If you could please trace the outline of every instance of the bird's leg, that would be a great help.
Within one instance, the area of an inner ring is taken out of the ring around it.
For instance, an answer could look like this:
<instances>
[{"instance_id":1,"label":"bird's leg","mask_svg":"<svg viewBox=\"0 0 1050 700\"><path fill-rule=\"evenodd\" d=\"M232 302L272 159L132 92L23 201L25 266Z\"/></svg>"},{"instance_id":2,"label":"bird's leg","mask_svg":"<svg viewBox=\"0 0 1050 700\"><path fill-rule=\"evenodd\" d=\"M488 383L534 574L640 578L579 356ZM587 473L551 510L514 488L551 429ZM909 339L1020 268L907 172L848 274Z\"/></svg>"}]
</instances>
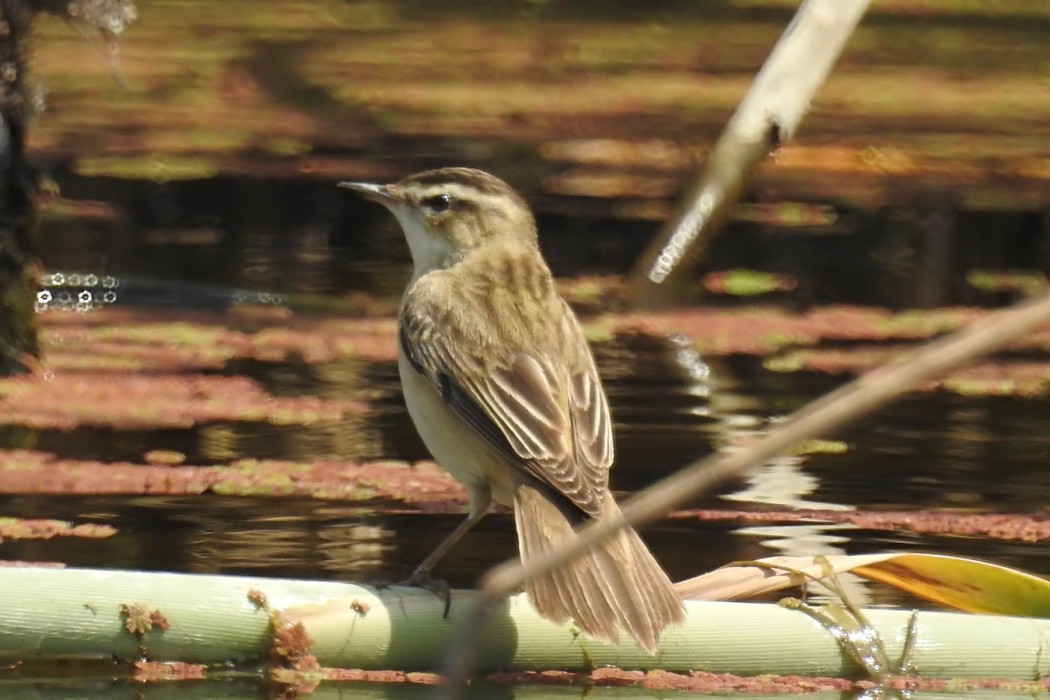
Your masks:
<instances>
[{"instance_id":1,"label":"bird's leg","mask_svg":"<svg viewBox=\"0 0 1050 700\"><path fill-rule=\"evenodd\" d=\"M484 513L471 514L458 525L416 568L406 582L413 582L416 586L421 581L426 581L430 579L430 572L452 547L483 517Z\"/></svg>"},{"instance_id":2,"label":"bird's leg","mask_svg":"<svg viewBox=\"0 0 1050 700\"><path fill-rule=\"evenodd\" d=\"M450 589L444 580L431 578L431 571L450 549L486 515L490 506L491 498L487 489L482 493L476 490L471 493L471 513L421 562L407 579L395 585L423 588L433 592L445 601L444 618L450 613L451 599Z\"/></svg>"}]
</instances>

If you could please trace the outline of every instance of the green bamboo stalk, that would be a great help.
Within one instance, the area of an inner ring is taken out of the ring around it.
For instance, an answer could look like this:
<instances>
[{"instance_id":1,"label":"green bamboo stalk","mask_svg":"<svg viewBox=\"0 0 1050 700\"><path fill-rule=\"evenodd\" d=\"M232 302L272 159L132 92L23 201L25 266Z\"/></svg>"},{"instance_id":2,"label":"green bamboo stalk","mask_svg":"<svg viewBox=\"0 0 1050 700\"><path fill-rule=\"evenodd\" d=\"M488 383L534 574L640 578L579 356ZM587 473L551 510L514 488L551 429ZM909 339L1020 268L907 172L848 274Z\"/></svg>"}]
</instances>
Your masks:
<instances>
[{"instance_id":1,"label":"green bamboo stalk","mask_svg":"<svg viewBox=\"0 0 1050 700\"><path fill-rule=\"evenodd\" d=\"M273 688L264 683L232 682L226 680L144 684L133 682L96 681L57 682L53 684L0 682L0 695L6 700L159 700L269 700L274 697ZM578 700L637 700L641 698L696 698L695 694L671 690L647 690L636 687L595 686L584 689L579 685L553 685L548 683L507 685L479 682L464 688L457 697L461 700ZM406 682L326 682L299 697L317 700L423 700L432 696L433 688L429 685ZM820 692L806 692L805 700L841 700L843 694L839 689ZM1032 693L1005 694L997 691L994 700L1032 700ZM759 695L748 693L747 700L784 700L785 694ZM923 700L960 700L960 695L933 697L923 694Z\"/></svg>"},{"instance_id":2,"label":"green bamboo stalk","mask_svg":"<svg viewBox=\"0 0 1050 700\"><path fill-rule=\"evenodd\" d=\"M109 570L34 568L0 568L0 658L29 660L83 658L175 660L198 663L246 662L270 658L275 643L270 611L280 611L279 627L301 624L313 642L298 652L314 654L322 665L335 667L414 670L437 668L474 593L453 591L452 614L442 618L443 603L429 592L404 587L381 590L349 583ZM666 633L660 653L650 657L627 641L620 646L605 645L576 634L570 625L556 626L540 619L522 596L513 597L497 609L480 641L478 671L525 669L582 669L609 664L627 669L701 670L742 675L785 674L856 676L858 671L826 631L806 615L771 604L689 601L687 623ZM1050 655L1040 653L1050 635L1049 620L925 612L918 618L918 640L913 661L921 675L928 677L996 677L1031 679L1050 673ZM876 609L865 612L884 640L889 659L900 658L910 612ZM127 630L127 606L160 613L170 626L163 630L158 625L138 636Z\"/></svg>"},{"instance_id":3,"label":"green bamboo stalk","mask_svg":"<svg viewBox=\"0 0 1050 700\"><path fill-rule=\"evenodd\" d=\"M248 681L211 680L176 683L151 683L74 680L67 680L50 683L32 681L14 682L0 681L0 695L6 700L169 700L196 700L219 698L223 700L269 700L273 695L273 689L264 683ZM697 694L670 690L647 690L632 686L593 686L583 690L579 685L519 684L510 686L479 682L464 687L458 697L462 700L489 700L494 697L504 700L579 700L583 695L589 700L636 700L640 698L695 698ZM432 696L432 687L421 684L390 682L326 682L302 697L314 700L422 700ZM1033 691L1020 689L995 689L993 697L997 700L1032 700ZM960 691L938 693L921 690L921 700L965 700L968 696ZM843 694L840 689L805 693L805 700L841 700ZM762 695L747 692L747 700L785 700L785 692Z\"/></svg>"}]
</instances>

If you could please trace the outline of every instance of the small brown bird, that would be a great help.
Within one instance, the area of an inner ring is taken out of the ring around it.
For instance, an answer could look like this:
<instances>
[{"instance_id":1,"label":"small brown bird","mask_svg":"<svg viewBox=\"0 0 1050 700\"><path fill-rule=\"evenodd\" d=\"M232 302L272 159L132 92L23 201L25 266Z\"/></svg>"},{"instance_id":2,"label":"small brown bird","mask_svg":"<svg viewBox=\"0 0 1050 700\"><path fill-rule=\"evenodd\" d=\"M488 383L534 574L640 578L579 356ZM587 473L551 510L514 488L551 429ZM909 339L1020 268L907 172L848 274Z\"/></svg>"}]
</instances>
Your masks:
<instances>
[{"instance_id":1,"label":"small brown bird","mask_svg":"<svg viewBox=\"0 0 1050 700\"><path fill-rule=\"evenodd\" d=\"M539 250L535 220L525 201L502 180L476 169L446 168L415 174L395 184L340 183L389 208L404 230L414 262L414 274L402 300L399 318L399 369L408 411L434 459L470 490L470 515L415 571L409 582L426 585L433 566L489 509L492 499L513 508L523 563L577 536L573 528L619 511L607 484L613 449L609 409L593 358L575 315L556 290L552 275ZM683 620L683 606L670 581L635 531L629 529L571 562L526 584L528 599L542 616L557 623L571 618L586 634L616 643L622 628L643 648L653 653L666 626Z\"/></svg>"}]
</instances>

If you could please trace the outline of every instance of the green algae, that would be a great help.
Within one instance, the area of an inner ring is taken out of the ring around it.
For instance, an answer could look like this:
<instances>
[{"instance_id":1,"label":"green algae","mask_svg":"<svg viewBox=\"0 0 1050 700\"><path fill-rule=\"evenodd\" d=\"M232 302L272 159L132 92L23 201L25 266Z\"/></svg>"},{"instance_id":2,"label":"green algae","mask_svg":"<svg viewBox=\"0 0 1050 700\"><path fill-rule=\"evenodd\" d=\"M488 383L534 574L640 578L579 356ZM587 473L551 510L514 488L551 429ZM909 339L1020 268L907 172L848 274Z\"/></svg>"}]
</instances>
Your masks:
<instances>
[{"instance_id":1,"label":"green algae","mask_svg":"<svg viewBox=\"0 0 1050 700\"><path fill-rule=\"evenodd\" d=\"M68 521L45 519L47 520L0 517L0 539L48 539L58 536L92 538L107 538L116 534L117 530L111 526L99 524L82 524L76 525Z\"/></svg>"},{"instance_id":2,"label":"green algae","mask_svg":"<svg viewBox=\"0 0 1050 700\"><path fill-rule=\"evenodd\" d=\"M288 6L245 0L225 0L222 4L154 2L142 5L140 22L122 39L120 69L125 87L114 87L111 66L79 31L51 21L40 26L38 70L57 105L35 129L34 142L86 161L77 171L168 178L240 168L239 157L291 161L312 156L318 144L327 149L357 148L389 135L515 139L537 144L572 137L695 138L723 124L783 28L787 12L752 12L735 6L668 4L638 15L609 5L581 7L547 2L538 13L512 5L456 6L322 0ZM1008 169L1042 153L1050 98L1036 90L1045 38L1038 21L1011 21L1034 11L998 3L992 12L1009 23L995 33L965 19L969 12L959 0L923 9L922 43L910 31L914 9L906 2L880 7L859 26L799 138L830 135L859 153L872 146L870 134L890 129L900 156L864 164L866 171L885 175L887 164L903 164L907 173L936 171L939 178L968 178L975 171ZM920 128L906 138L908 124L926 124L932 117L953 130L947 135ZM887 46L909 59L887 69ZM1009 158L1002 158L1004 137L1014 140ZM143 152L170 165L158 171ZM844 163L820 158L817 166L836 168ZM113 164L116 154L129 154L129 165ZM1024 113L1024 129L1006 128ZM664 169L658 160L635 165ZM970 167L941 168L946 160ZM717 47L697 55L696 46Z\"/></svg>"},{"instance_id":3,"label":"green algae","mask_svg":"<svg viewBox=\"0 0 1050 700\"><path fill-rule=\"evenodd\" d=\"M966 274L967 284L976 289L987 292L1016 292L1026 296L1030 296L1046 288L1046 278L1041 272L988 270L972 270Z\"/></svg>"},{"instance_id":4,"label":"green algae","mask_svg":"<svg viewBox=\"0 0 1050 700\"><path fill-rule=\"evenodd\" d=\"M0 379L0 424L66 431L85 426L105 426L116 429L185 428L215 429L215 423L230 422L277 426L319 427L340 425L369 408L364 374L368 362L394 362L396 351L396 322L392 317L354 318L322 313L298 314L288 311L244 314L145 312L102 310L85 314L51 313L41 315L49 376ZM973 309L946 309L897 313L841 306L794 313L770 307L700 308L657 314L605 314L584 317L585 335L596 344L636 334L657 338L679 336L689 340L702 356L751 355L762 357L767 372L812 371L834 376L858 374L891 360L923 339L980 319L987 312ZM1041 396L1048 392L1047 372L1035 358L1025 362L989 360L965 372L961 370L935 386L959 394ZM246 377L222 376L243 361L276 368L288 363L309 367L318 380L340 386L339 396L276 395ZM1010 352L1022 351L1038 359L1050 351L1050 333L1040 332L1018 342Z\"/></svg>"},{"instance_id":5,"label":"green algae","mask_svg":"<svg viewBox=\"0 0 1050 700\"><path fill-rule=\"evenodd\" d=\"M88 177L111 177L132 180L145 180L162 183L178 180L189 180L206 179L216 176L221 169L217 162L209 158L193 157L189 156L177 157L170 155L148 155L142 156L107 157L103 156L80 158L75 168L78 174Z\"/></svg>"},{"instance_id":6,"label":"green algae","mask_svg":"<svg viewBox=\"0 0 1050 700\"><path fill-rule=\"evenodd\" d=\"M710 290L733 296L757 296L790 289L795 286L782 275L755 270L741 269L734 269L719 273L716 281L711 274L705 280L705 285Z\"/></svg>"},{"instance_id":7,"label":"green algae","mask_svg":"<svg viewBox=\"0 0 1050 700\"><path fill-rule=\"evenodd\" d=\"M959 309L946 308L940 309L903 311L887 319L877 328L886 338L899 337L926 338L936 335L953 331L957 329L974 318L975 314L974 310L968 309Z\"/></svg>"}]
</instances>

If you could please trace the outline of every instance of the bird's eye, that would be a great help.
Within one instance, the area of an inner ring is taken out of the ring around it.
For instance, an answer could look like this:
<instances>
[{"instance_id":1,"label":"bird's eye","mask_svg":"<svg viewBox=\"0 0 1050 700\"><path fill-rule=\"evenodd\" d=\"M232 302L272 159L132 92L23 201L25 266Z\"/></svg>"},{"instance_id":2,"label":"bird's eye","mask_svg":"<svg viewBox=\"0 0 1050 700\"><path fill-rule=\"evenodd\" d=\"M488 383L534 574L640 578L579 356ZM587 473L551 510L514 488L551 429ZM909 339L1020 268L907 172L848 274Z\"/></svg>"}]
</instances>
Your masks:
<instances>
[{"instance_id":1,"label":"bird's eye","mask_svg":"<svg viewBox=\"0 0 1050 700\"><path fill-rule=\"evenodd\" d=\"M452 201L452 197L446 193L431 196L424 199L422 203L426 208L435 213L442 213L446 211L451 207Z\"/></svg>"}]
</instances>

